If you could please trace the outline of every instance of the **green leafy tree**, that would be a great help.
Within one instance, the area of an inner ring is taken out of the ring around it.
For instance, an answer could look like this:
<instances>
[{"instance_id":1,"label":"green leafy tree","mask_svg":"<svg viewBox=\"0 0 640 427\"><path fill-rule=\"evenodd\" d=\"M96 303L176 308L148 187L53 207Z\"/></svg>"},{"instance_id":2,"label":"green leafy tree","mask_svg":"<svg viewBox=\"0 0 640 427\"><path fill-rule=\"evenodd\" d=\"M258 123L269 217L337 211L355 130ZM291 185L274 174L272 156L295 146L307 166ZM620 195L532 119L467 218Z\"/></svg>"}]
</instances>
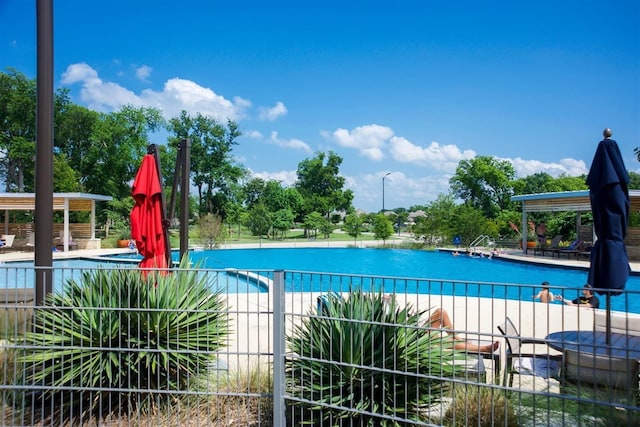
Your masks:
<instances>
[{"instance_id":1,"label":"green leafy tree","mask_svg":"<svg viewBox=\"0 0 640 427\"><path fill-rule=\"evenodd\" d=\"M317 237L317 230L321 227L323 216L318 212L312 212L307 214L304 219L304 223L305 235L310 236Z\"/></svg>"},{"instance_id":2,"label":"green leafy tree","mask_svg":"<svg viewBox=\"0 0 640 427\"><path fill-rule=\"evenodd\" d=\"M384 245L387 239L393 235L394 231L393 224L389 218L382 213L377 213L373 220L374 240L382 239Z\"/></svg>"},{"instance_id":3,"label":"green leafy tree","mask_svg":"<svg viewBox=\"0 0 640 427\"><path fill-rule=\"evenodd\" d=\"M111 195L115 198L131 197L131 183L140 166L142 158L146 153L149 142L149 134L163 127L164 121L159 111L151 108L138 108L130 106L124 106L119 111L100 115L100 120L96 123L92 137L92 143L83 160L85 166L92 165L91 169L79 170L85 178L84 183L87 192Z\"/></svg>"},{"instance_id":4,"label":"green leafy tree","mask_svg":"<svg viewBox=\"0 0 640 427\"><path fill-rule=\"evenodd\" d=\"M411 230L416 240L421 240L425 245L434 246L451 240L454 234L452 231L451 224L452 215L456 208L456 204L454 198L451 194L440 194L436 200L424 207L425 216L420 216L415 219L415 223L412 227Z\"/></svg>"},{"instance_id":5,"label":"green leafy tree","mask_svg":"<svg viewBox=\"0 0 640 427\"><path fill-rule=\"evenodd\" d=\"M260 237L267 236L273 224L272 215L263 204L259 204L250 209L246 225L251 231L252 235Z\"/></svg>"},{"instance_id":6,"label":"green leafy tree","mask_svg":"<svg viewBox=\"0 0 640 427\"><path fill-rule=\"evenodd\" d=\"M345 178L339 175L339 168L342 163L342 158L330 151L327 156L325 153L316 153L315 157L303 160L298 166L296 187L304 200L303 214L308 214L315 211L328 218L332 211L348 210L352 209L353 194L351 190L343 190L345 183Z\"/></svg>"},{"instance_id":7,"label":"green leafy tree","mask_svg":"<svg viewBox=\"0 0 640 427\"><path fill-rule=\"evenodd\" d=\"M246 173L243 167L235 163L232 154L233 147L237 144L236 140L241 134L237 124L229 120L225 126L217 122L214 118L198 113L193 117L183 110L178 117L169 120L168 128L172 135L169 139L169 151L176 152L178 142L183 139L189 138L191 143L191 151L190 162L191 176L198 193L199 214L214 213L220 215L224 220L226 216L225 207L234 183L238 183Z\"/></svg>"},{"instance_id":8,"label":"green leafy tree","mask_svg":"<svg viewBox=\"0 0 640 427\"><path fill-rule=\"evenodd\" d=\"M345 218L343 226L343 230L350 236L354 238L354 246L357 242L357 238L361 236L363 232L363 216L356 213L349 213Z\"/></svg>"},{"instance_id":9,"label":"green leafy tree","mask_svg":"<svg viewBox=\"0 0 640 427\"><path fill-rule=\"evenodd\" d=\"M513 193L512 181L515 177L515 171L511 163L505 160L499 160L490 156L480 156L472 159L460 161L455 173L450 180L451 190L455 196L481 210L486 217L494 218L500 210L509 209L512 204L510 199Z\"/></svg>"},{"instance_id":10,"label":"green leafy tree","mask_svg":"<svg viewBox=\"0 0 640 427\"><path fill-rule=\"evenodd\" d=\"M633 171L628 171L629 176L630 180L628 187L630 189L640 189L640 174L637 173Z\"/></svg>"},{"instance_id":11,"label":"green leafy tree","mask_svg":"<svg viewBox=\"0 0 640 427\"><path fill-rule=\"evenodd\" d=\"M273 221L274 237L278 237L276 235L278 232L282 238L286 238L287 231L291 229L293 225L294 221L294 214L288 208L284 208L277 211L273 214Z\"/></svg>"},{"instance_id":12,"label":"green leafy tree","mask_svg":"<svg viewBox=\"0 0 640 427\"><path fill-rule=\"evenodd\" d=\"M456 207L452 216L450 225L456 234L460 236L464 246L468 245L479 236L486 235L493 237L497 237L497 227L493 221L485 217L482 211L468 204L463 204Z\"/></svg>"},{"instance_id":13,"label":"green leafy tree","mask_svg":"<svg viewBox=\"0 0 640 427\"><path fill-rule=\"evenodd\" d=\"M320 222L319 230L325 239L328 239L333 231L335 227L329 219L323 217L321 221Z\"/></svg>"}]
</instances>

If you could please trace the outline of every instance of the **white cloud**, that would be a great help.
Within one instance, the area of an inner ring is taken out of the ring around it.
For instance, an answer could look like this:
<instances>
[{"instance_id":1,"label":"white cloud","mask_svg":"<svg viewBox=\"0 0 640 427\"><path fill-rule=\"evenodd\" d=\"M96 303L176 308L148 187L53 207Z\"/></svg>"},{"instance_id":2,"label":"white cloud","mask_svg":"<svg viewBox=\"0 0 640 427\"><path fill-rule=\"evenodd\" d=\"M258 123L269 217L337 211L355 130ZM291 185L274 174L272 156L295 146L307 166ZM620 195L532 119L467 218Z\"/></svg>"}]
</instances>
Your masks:
<instances>
[{"instance_id":1,"label":"white cloud","mask_svg":"<svg viewBox=\"0 0 640 427\"><path fill-rule=\"evenodd\" d=\"M139 95L115 83L105 82L98 77L98 72L85 63L71 64L62 76L62 83L68 85L80 83L82 85L80 95L83 102L89 108L99 111L114 111L126 104L137 106L146 106L160 109L166 118L176 117L183 109L192 114L199 113L213 117L218 121L239 120L245 117L245 112L251 105L250 101L235 96L232 102L212 90L201 86L191 81L178 78L169 79L161 92L154 91L150 89L145 90Z\"/></svg>"},{"instance_id":2,"label":"white cloud","mask_svg":"<svg viewBox=\"0 0 640 427\"><path fill-rule=\"evenodd\" d=\"M506 160L512 163L518 177L525 177L536 173L543 172L547 173L553 177L557 177L563 174L570 176L577 176L588 173L588 169L584 161L569 158L561 159L559 163L547 163L537 160L528 160L518 157L514 159L505 158L500 160Z\"/></svg>"},{"instance_id":3,"label":"white cloud","mask_svg":"<svg viewBox=\"0 0 640 427\"><path fill-rule=\"evenodd\" d=\"M142 65L136 69L136 76L139 80L143 81L147 81L147 79L150 75L152 70L152 68L146 65Z\"/></svg>"},{"instance_id":4,"label":"white cloud","mask_svg":"<svg viewBox=\"0 0 640 427\"><path fill-rule=\"evenodd\" d=\"M278 136L278 132L273 131L268 141L278 146L285 148L290 148L294 149L301 150L307 153L312 153L310 146L303 141L298 139L280 139Z\"/></svg>"},{"instance_id":5,"label":"white cloud","mask_svg":"<svg viewBox=\"0 0 640 427\"><path fill-rule=\"evenodd\" d=\"M129 104L136 106L143 106L142 100L134 93L116 84L102 81L95 70L85 63L74 64L69 66L62 76L62 84L70 85L81 82L82 86L80 93L81 98L88 108L98 111L111 111L117 109L123 105Z\"/></svg>"},{"instance_id":6,"label":"white cloud","mask_svg":"<svg viewBox=\"0 0 640 427\"><path fill-rule=\"evenodd\" d=\"M333 140L343 147L351 148L355 148L359 150L361 155L372 160L377 161L381 160L384 156L383 151L385 144L394 134L393 130L388 127L373 124L356 127L350 131L342 128L335 130L331 136Z\"/></svg>"},{"instance_id":7,"label":"white cloud","mask_svg":"<svg viewBox=\"0 0 640 427\"><path fill-rule=\"evenodd\" d=\"M243 136L245 136L252 139L258 140L262 140L264 137L261 132L260 132L256 130L250 130L246 132L243 132Z\"/></svg>"},{"instance_id":8,"label":"white cloud","mask_svg":"<svg viewBox=\"0 0 640 427\"><path fill-rule=\"evenodd\" d=\"M281 102L277 102L275 106L269 108L265 107L261 107L259 114L259 119L263 121L274 121L279 118L287 114L288 111L285 105Z\"/></svg>"},{"instance_id":9,"label":"white cloud","mask_svg":"<svg viewBox=\"0 0 640 427\"><path fill-rule=\"evenodd\" d=\"M392 137L390 143L390 152L392 157L397 161L405 163L412 163L420 166L432 168L442 171L448 171L453 172L461 160L473 158L477 154L472 150L467 150L461 151L456 145L441 145L437 142L433 142L427 147L422 147L411 142L405 138L401 137Z\"/></svg>"},{"instance_id":10,"label":"white cloud","mask_svg":"<svg viewBox=\"0 0 640 427\"><path fill-rule=\"evenodd\" d=\"M411 177L400 171L395 171L385 179L385 209L393 209L399 207L408 207L418 204L424 205L436 199L439 194L448 192L450 175L440 173L416 177ZM354 203L355 208L369 207L370 212L382 209L382 185L381 180L386 172L345 177L345 187L352 190L355 196Z\"/></svg>"},{"instance_id":11,"label":"white cloud","mask_svg":"<svg viewBox=\"0 0 640 427\"><path fill-rule=\"evenodd\" d=\"M250 171L251 175L256 178L260 178L266 181L271 180L279 181L283 186L288 187L293 186L297 180L297 170L292 170L290 171L264 172L258 172Z\"/></svg>"}]
</instances>

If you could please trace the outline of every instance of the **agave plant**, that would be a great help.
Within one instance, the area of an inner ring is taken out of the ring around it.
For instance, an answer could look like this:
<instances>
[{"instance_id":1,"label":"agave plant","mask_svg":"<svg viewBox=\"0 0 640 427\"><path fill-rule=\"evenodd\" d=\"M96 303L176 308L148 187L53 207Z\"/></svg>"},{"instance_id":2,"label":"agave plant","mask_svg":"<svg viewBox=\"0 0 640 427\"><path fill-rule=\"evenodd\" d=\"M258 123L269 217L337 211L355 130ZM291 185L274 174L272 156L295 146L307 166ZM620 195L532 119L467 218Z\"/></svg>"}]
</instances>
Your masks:
<instances>
[{"instance_id":1,"label":"agave plant","mask_svg":"<svg viewBox=\"0 0 640 427\"><path fill-rule=\"evenodd\" d=\"M454 375L452 361L459 356L453 347L450 339L424 328L423 321L425 312L416 311L409 305L403 308L397 307L393 301L388 306L380 294L371 295L356 291L347 299L331 296L321 315L310 315L286 337L291 354L286 363L288 390L294 397L291 410L296 423L318 426L361 425L399 425L398 419L419 419L418 408L424 405L437 402L445 391L443 378Z\"/></svg>"},{"instance_id":2,"label":"agave plant","mask_svg":"<svg viewBox=\"0 0 640 427\"><path fill-rule=\"evenodd\" d=\"M34 408L31 420L82 420L135 410L150 402L152 397L169 396L172 391L184 390L206 368L214 353L223 346L228 332L228 319L219 291L213 291L206 276L185 268L186 260L181 269L166 275L150 274L145 277L136 270L99 270L83 273L79 281L69 280L62 292L49 297L44 307L35 309L33 329L22 337L24 350L18 359L19 384L33 387L33 391L17 396L15 404L19 407Z\"/></svg>"}]
</instances>

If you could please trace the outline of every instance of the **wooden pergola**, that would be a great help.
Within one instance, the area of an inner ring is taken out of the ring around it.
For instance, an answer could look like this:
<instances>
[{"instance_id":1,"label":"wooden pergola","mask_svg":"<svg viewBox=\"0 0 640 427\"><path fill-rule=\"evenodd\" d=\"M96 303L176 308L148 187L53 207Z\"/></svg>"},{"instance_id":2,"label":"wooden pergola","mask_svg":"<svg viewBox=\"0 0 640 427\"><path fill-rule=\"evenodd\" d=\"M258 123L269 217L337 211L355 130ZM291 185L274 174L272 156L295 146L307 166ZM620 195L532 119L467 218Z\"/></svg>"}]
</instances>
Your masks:
<instances>
[{"instance_id":1,"label":"wooden pergola","mask_svg":"<svg viewBox=\"0 0 640 427\"><path fill-rule=\"evenodd\" d=\"M68 252L69 234L69 212L74 211L81 211L90 212L90 219L91 239L95 239L96 214L95 207L97 201L108 201L113 200L111 196L82 193L53 193L53 211L64 211L64 230L63 234L64 250ZM35 193L0 193L0 210L5 210L5 216L4 233L8 235L9 225L9 211L13 210L26 211L31 211L35 210Z\"/></svg>"},{"instance_id":2,"label":"wooden pergola","mask_svg":"<svg viewBox=\"0 0 640 427\"><path fill-rule=\"evenodd\" d=\"M511 200L517 202L522 202L522 224L527 224L527 214L531 212L549 212L572 211L576 212L576 226L578 227L580 223L580 214L583 212L591 212L591 207L589 195L589 190L582 190L580 191L571 191L530 194L513 196ZM630 212L636 212L640 211L640 190L629 190ZM522 226L523 241L527 241L527 227ZM526 248L522 249L526 254Z\"/></svg>"}]
</instances>

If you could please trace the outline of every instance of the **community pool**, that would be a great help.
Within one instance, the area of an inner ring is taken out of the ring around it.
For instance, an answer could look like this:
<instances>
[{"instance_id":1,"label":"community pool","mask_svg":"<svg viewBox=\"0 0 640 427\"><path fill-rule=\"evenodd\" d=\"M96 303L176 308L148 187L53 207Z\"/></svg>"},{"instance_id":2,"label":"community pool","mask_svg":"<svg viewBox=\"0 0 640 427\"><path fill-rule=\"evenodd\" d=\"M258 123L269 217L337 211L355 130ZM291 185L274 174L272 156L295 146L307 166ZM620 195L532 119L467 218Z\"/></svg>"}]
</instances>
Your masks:
<instances>
[{"instance_id":1,"label":"community pool","mask_svg":"<svg viewBox=\"0 0 640 427\"><path fill-rule=\"evenodd\" d=\"M388 292L437 293L528 300L537 292L541 282L546 281L550 283L553 291L571 299L577 296L579 288L587 281L588 271L584 269L543 266L531 263L511 262L504 259L475 258L462 255L454 257L452 253L402 249L356 248L261 248L257 249L233 249L194 251L188 253L193 266L206 269L279 270L295 272L286 276L285 289L291 291L321 292L330 289L347 291L357 287ZM611 309L640 313L640 276L630 276L625 289L635 292L627 297L615 297L611 299ZM77 269L113 266L113 261L101 261L80 259L54 261L55 268ZM215 279L224 283L230 292L259 292L263 289L234 275ZM349 275L348 280L336 277L316 277L312 280L300 280L300 272L310 272L344 274ZM124 255L122 260L123 266L136 267L135 260L137 255ZM374 280L369 276L384 276ZM460 286L456 281L469 283ZM174 261L179 256L174 251Z\"/></svg>"}]
</instances>

